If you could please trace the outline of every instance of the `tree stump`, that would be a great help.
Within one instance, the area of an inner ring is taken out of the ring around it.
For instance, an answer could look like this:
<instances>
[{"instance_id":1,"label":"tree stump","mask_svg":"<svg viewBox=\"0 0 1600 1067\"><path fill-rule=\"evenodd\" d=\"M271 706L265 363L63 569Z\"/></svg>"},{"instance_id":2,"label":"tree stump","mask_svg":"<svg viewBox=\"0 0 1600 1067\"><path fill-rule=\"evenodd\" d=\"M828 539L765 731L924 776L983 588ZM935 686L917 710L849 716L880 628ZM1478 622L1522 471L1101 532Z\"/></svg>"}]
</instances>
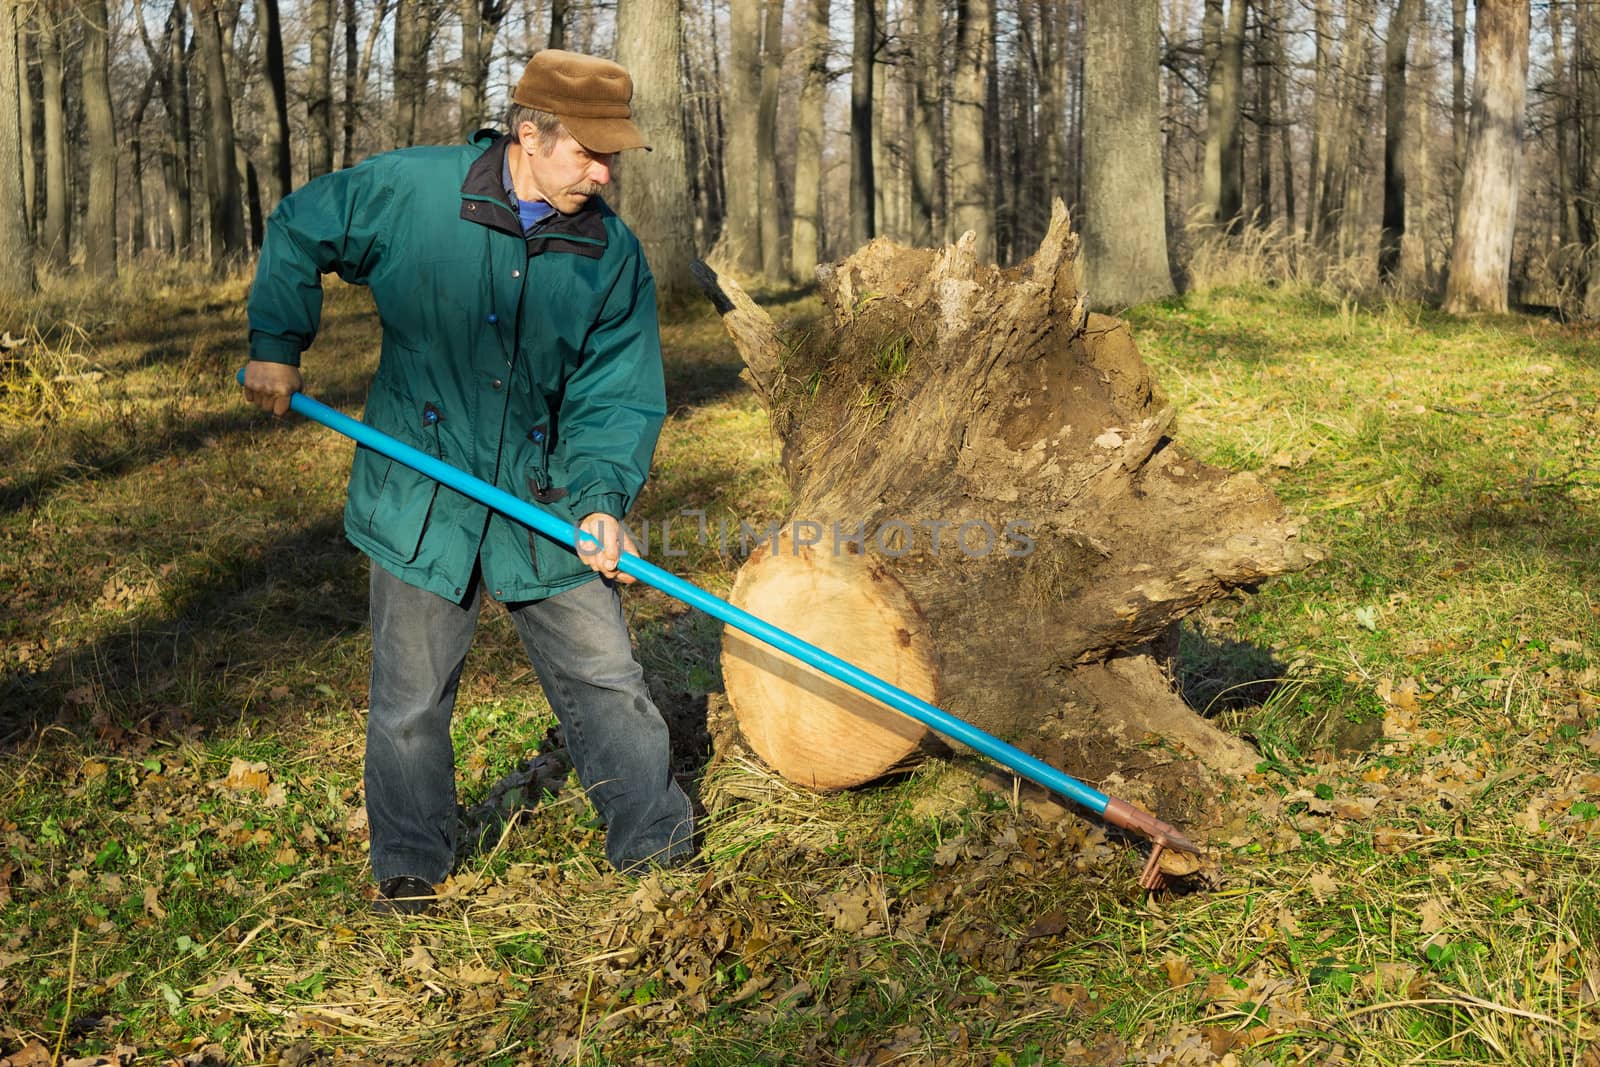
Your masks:
<instances>
[{"instance_id":1,"label":"tree stump","mask_svg":"<svg viewBox=\"0 0 1600 1067\"><path fill-rule=\"evenodd\" d=\"M1309 564L1317 554L1297 541L1298 527L1255 476L1211 467L1183 453L1169 437L1173 419L1120 320L1084 311L1075 238L1059 201L1040 250L1022 266L1003 270L975 262L970 235L941 251L904 248L881 238L818 272L827 316L803 334L788 336L730 280L698 268L748 369L742 375L768 408L794 502L790 517L750 555L736 578L732 602L1023 748L1040 721L1063 717L1129 748L1155 736L1218 771L1236 772L1257 760L1249 746L1211 725L1181 702L1160 651L1182 617L1207 602ZM727 695L743 736L760 756L790 781L821 789L849 788L908 765L933 744L923 726L731 628L724 635L722 662Z\"/></svg>"}]
</instances>

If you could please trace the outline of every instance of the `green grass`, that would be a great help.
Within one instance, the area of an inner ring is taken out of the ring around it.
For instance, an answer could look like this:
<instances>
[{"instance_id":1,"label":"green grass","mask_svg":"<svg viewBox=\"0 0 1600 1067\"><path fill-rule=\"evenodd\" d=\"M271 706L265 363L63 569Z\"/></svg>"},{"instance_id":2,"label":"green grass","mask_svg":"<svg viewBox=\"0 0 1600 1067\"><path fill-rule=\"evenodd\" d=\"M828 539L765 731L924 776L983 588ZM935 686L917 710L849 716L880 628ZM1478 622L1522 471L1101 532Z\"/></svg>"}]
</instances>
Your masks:
<instances>
[{"instance_id":1,"label":"green grass","mask_svg":"<svg viewBox=\"0 0 1600 1067\"><path fill-rule=\"evenodd\" d=\"M367 652L364 563L339 535L347 444L311 424L260 418L241 405L230 376L242 348L241 280L213 286L167 269L103 295L61 284L3 319L42 338L33 366L101 370L100 380L21 377L0 393L0 590L0 1055L33 1042L80 1058L129 1044L157 1064L214 1041L234 1063L266 1063L301 1041L335 1060L497 1063L845 1063L1322 1062L1586 1062L1600 1034L1600 898L1593 875L1600 821L1600 545L1600 336L1518 316L1462 321L1396 301L1368 304L1302 287L1220 289L1129 312L1140 349L1180 411L1176 440L1203 459L1267 479L1328 557L1310 570L1211 605L1186 624L1179 661L1187 695L1264 754L1204 834L1217 862L1202 891L1148 899L1133 884L1140 856L1093 824L975 786L980 767L938 762L872 790L818 797L778 781L731 750L707 765L704 735L679 737L679 762L709 809L704 866L631 883L607 872L593 814L575 788L516 804L456 873L437 916L403 923L370 915L360 783ZM766 422L713 315L690 311L666 325L671 413L638 518L652 520L656 562L722 593L738 567L737 526L781 517L787 500ZM490 607L463 680L455 728L461 801L471 805L542 747L552 717L505 615ZM719 627L654 592L636 589L626 603L657 700L690 725L720 705ZM334 286L307 388L345 409L357 408L378 335L363 293ZM735 546L697 535L702 511L711 532L731 522ZM904 349L887 346L882 372L904 374ZM803 298L775 310L800 321L818 312ZM670 519L675 555L660 554L659 524Z\"/></svg>"}]
</instances>

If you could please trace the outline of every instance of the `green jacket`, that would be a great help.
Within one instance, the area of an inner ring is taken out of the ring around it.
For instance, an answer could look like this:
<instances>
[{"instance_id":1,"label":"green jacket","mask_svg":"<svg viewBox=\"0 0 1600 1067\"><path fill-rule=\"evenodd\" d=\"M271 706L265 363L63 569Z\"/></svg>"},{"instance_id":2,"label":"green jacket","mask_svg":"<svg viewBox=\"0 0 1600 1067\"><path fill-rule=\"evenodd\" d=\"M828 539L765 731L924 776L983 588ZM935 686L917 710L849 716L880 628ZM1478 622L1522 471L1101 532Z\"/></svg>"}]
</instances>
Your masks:
<instances>
[{"instance_id":1,"label":"green jacket","mask_svg":"<svg viewBox=\"0 0 1600 1067\"><path fill-rule=\"evenodd\" d=\"M251 359L296 364L317 333L322 303L322 272L371 288L383 325L381 357L365 407L364 422L574 522L595 511L624 517L646 479L665 409L654 282L637 239L598 196L573 216L554 215L527 237L501 182L506 138L483 130L467 145L398 150L313 180L284 199L271 216L249 301ZM498 600L545 598L596 576L573 552L374 452L356 448L344 521L349 539L376 562L408 583L452 599L464 597L481 558L483 580Z\"/></svg>"}]
</instances>

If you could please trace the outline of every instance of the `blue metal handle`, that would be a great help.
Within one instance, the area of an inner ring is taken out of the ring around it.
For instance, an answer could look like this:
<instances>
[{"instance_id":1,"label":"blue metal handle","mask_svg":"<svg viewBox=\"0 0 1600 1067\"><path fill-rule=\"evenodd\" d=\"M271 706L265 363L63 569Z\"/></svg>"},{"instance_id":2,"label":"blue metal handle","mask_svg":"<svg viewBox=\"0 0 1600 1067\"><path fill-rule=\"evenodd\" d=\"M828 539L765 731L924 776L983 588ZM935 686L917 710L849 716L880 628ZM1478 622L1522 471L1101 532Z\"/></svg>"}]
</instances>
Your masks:
<instances>
[{"instance_id":1,"label":"blue metal handle","mask_svg":"<svg viewBox=\"0 0 1600 1067\"><path fill-rule=\"evenodd\" d=\"M636 555L623 553L616 568L798 659L944 735L981 752L1029 780L1069 798L1096 813L1103 814L1112 798L930 703L854 665L747 612ZM422 473L574 550L579 535L598 546L593 537L545 510L405 444L300 392L291 397L291 409L352 439L359 444Z\"/></svg>"}]
</instances>

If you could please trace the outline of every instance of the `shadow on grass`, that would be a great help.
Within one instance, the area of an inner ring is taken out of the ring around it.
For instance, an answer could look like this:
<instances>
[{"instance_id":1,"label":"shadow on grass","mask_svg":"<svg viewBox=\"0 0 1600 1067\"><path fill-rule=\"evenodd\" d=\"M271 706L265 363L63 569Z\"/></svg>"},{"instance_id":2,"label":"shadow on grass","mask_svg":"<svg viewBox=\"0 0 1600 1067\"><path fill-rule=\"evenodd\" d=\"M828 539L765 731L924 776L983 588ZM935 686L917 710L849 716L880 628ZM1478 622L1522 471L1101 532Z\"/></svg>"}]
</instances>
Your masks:
<instances>
[{"instance_id":1,"label":"shadow on grass","mask_svg":"<svg viewBox=\"0 0 1600 1067\"><path fill-rule=\"evenodd\" d=\"M111 750L158 741L178 743L224 725L272 714L271 681L295 677L323 677L329 643L356 636L365 628L364 565L343 538L341 517L332 514L269 545L242 545L221 561L210 555L162 594L160 604L137 612L97 639L62 652L43 670L10 669L0 679L0 751L12 749L57 726L80 738L94 738Z\"/></svg>"}]
</instances>

